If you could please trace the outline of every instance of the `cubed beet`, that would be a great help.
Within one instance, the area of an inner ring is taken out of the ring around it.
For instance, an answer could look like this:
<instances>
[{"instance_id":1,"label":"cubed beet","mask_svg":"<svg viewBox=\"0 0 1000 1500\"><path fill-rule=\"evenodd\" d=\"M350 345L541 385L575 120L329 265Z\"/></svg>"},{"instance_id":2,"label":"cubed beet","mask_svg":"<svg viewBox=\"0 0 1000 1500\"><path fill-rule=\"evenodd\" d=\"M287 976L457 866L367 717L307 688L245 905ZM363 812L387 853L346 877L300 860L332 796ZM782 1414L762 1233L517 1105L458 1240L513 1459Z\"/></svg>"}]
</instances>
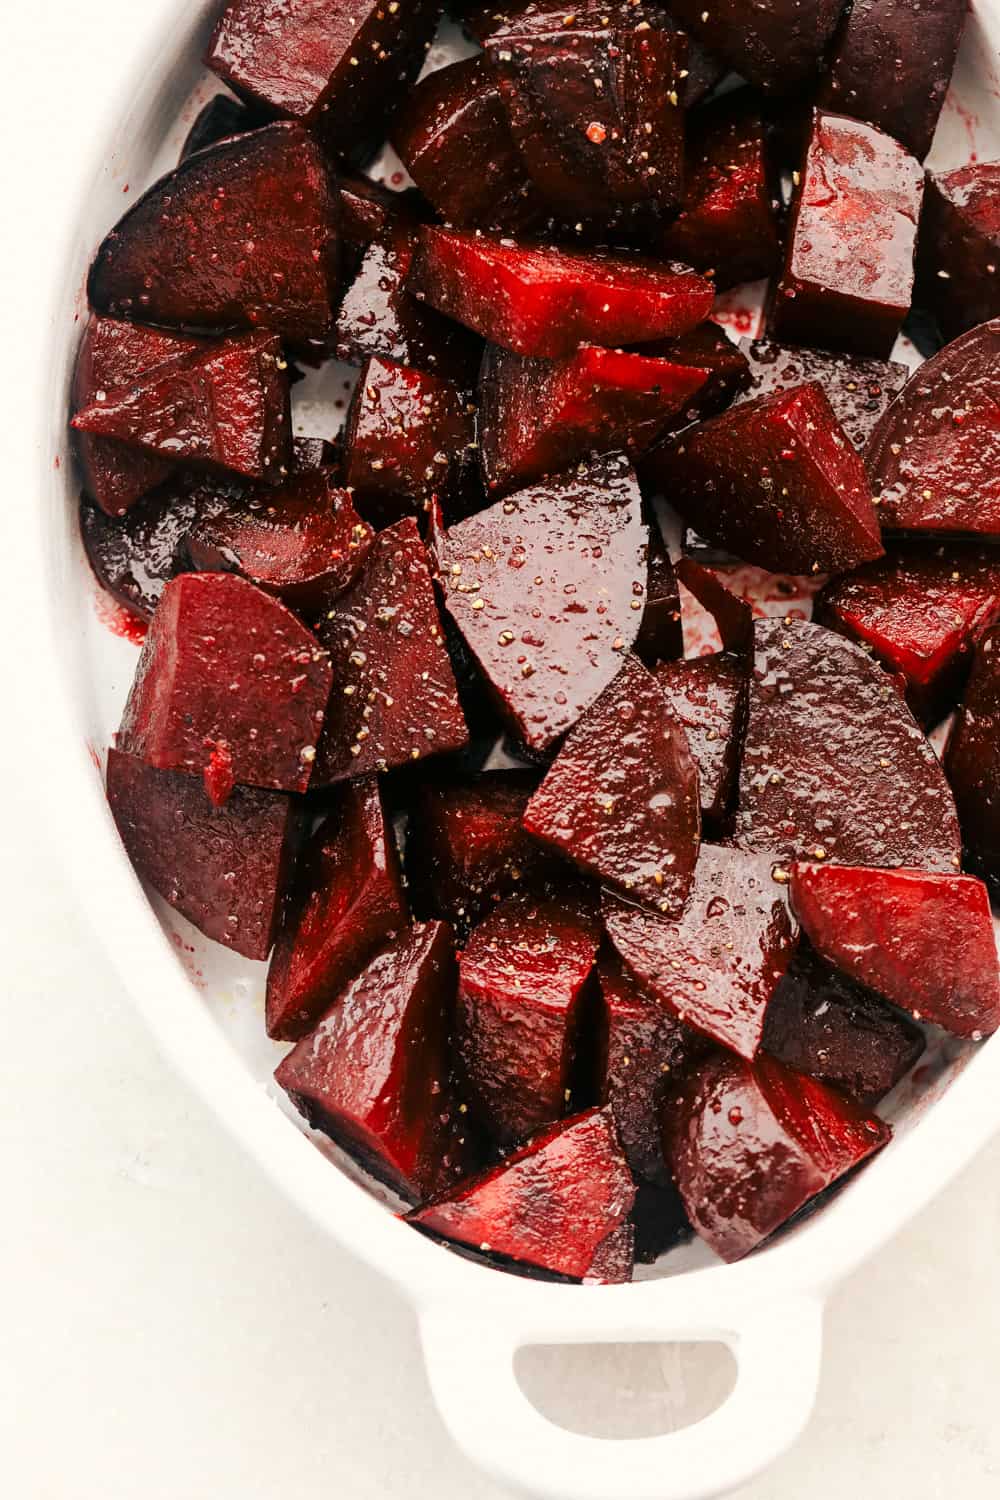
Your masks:
<instances>
[{"instance_id":1,"label":"cubed beet","mask_svg":"<svg viewBox=\"0 0 1000 1500\"><path fill-rule=\"evenodd\" d=\"M746 79L772 95L788 95L808 87L818 76L821 59L842 13L842 0L770 0L767 5L755 5L746 0L720 0L710 8L704 8L704 0L672 0L671 10L679 22L710 50Z\"/></svg>"},{"instance_id":2,"label":"cubed beet","mask_svg":"<svg viewBox=\"0 0 1000 1500\"><path fill-rule=\"evenodd\" d=\"M975 867L996 889L1000 887L1000 626L995 626L986 632L976 647L971 676L946 748L945 769L954 793L966 848Z\"/></svg>"},{"instance_id":3,"label":"cubed beet","mask_svg":"<svg viewBox=\"0 0 1000 1500\"><path fill-rule=\"evenodd\" d=\"M779 344L766 340L741 340L739 347L749 362L748 399L791 390L808 382L818 383L823 389L838 421L854 446L863 451L881 415L903 388L910 376L909 367L898 363Z\"/></svg>"},{"instance_id":4,"label":"cubed beet","mask_svg":"<svg viewBox=\"0 0 1000 1500\"><path fill-rule=\"evenodd\" d=\"M706 656L657 664L654 674L671 713L684 728L697 769L702 814L718 828L732 806L739 769L741 747L747 709L748 675L746 664L729 654L719 652Z\"/></svg>"},{"instance_id":5,"label":"cubed beet","mask_svg":"<svg viewBox=\"0 0 1000 1500\"><path fill-rule=\"evenodd\" d=\"M947 340L1000 315L1000 162L973 162L946 173L928 172L917 249L918 301L930 309Z\"/></svg>"}]
</instances>

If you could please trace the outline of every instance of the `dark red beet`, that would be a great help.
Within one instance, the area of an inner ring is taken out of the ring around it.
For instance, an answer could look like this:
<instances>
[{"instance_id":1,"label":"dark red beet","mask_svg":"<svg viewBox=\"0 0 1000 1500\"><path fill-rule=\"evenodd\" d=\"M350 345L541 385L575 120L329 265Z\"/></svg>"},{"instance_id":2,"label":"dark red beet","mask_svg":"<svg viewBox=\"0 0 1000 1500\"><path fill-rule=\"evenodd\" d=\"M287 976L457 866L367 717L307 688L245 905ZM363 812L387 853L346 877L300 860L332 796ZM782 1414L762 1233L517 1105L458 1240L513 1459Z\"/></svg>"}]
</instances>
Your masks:
<instances>
[{"instance_id":1,"label":"dark red beet","mask_svg":"<svg viewBox=\"0 0 1000 1500\"><path fill-rule=\"evenodd\" d=\"M465 637L508 724L531 749L542 751L555 743L600 694L621 668L623 657L638 633L646 576L647 531L641 522L639 488L625 458L615 455L527 489L454 526L445 534L441 569L447 607Z\"/></svg>"},{"instance_id":2,"label":"dark red beet","mask_svg":"<svg viewBox=\"0 0 1000 1500\"><path fill-rule=\"evenodd\" d=\"M353 280L360 268L365 252L372 243L391 245L401 233L413 232L423 216L421 206L426 212L426 206L415 188L398 193L362 176L342 176L338 185L340 232L342 243L341 271L345 282Z\"/></svg>"},{"instance_id":3,"label":"dark red beet","mask_svg":"<svg viewBox=\"0 0 1000 1500\"><path fill-rule=\"evenodd\" d=\"M899 551L854 573L828 582L814 603L814 618L866 646L891 670L905 677L907 699L916 717L926 724L933 724L952 708L961 692L976 637L1000 615L1000 558L991 551L954 544L950 547Z\"/></svg>"},{"instance_id":4,"label":"dark red beet","mask_svg":"<svg viewBox=\"0 0 1000 1500\"><path fill-rule=\"evenodd\" d=\"M838 421L856 449L863 450L882 413L905 385L910 375L910 369L902 364L779 344L769 341L741 340L739 347L749 361L748 398L792 390L807 382L817 382L823 389Z\"/></svg>"},{"instance_id":5,"label":"dark red beet","mask_svg":"<svg viewBox=\"0 0 1000 1500\"><path fill-rule=\"evenodd\" d=\"M620 255L572 252L439 228L424 228L407 283L408 291L492 341L525 355L558 358L570 356L581 342L607 346L650 341L679 334L699 323L712 311L712 286L688 268Z\"/></svg>"},{"instance_id":6,"label":"dark red beet","mask_svg":"<svg viewBox=\"0 0 1000 1500\"><path fill-rule=\"evenodd\" d=\"M790 892L793 907L818 954L857 981L870 987L918 1019L931 1022L960 1037L978 1040L1000 1027L1000 972L987 889L978 879L963 875L937 875L909 869L892 870L798 863L792 866Z\"/></svg>"},{"instance_id":7,"label":"dark red beet","mask_svg":"<svg viewBox=\"0 0 1000 1500\"><path fill-rule=\"evenodd\" d=\"M923 190L923 174L917 161L894 140L869 126L841 116L816 112L793 206L784 270L776 293L772 315L773 335L797 343L811 343L864 355L888 358L912 298L914 250Z\"/></svg>"},{"instance_id":8,"label":"dark red beet","mask_svg":"<svg viewBox=\"0 0 1000 1500\"><path fill-rule=\"evenodd\" d=\"M744 402L655 449L644 461L644 477L712 542L769 570L802 574L846 569L882 555L879 527L862 461L845 436L820 386L812 382L788 392Z\"/></svg>"},{"instance_id":9,"label":"dark red beet","mask_svg":"<svg viewBox=\"0 0 1000 1500\"><path fill-rule=\"evenodd\" d=\"M158 181L127 213L99 248L89 275L90 303L100 311L175 326L217 329L268 328L293 346L330 338L337 269L337 205L318 146L298 125L280 122L197 153Z\"/></svg>"},{"instance_id":10,"label":"dark red beet","mask_svg":"<svg viewBox=\"0 0 1000 1500\"><path fill-rule=\"evenodd\" d=\"M458 1116L448 1090L448 1044L456 977L453 936L446 922L415 927L370 961L368 967L347 983L314 1031L302 1038L276 1069L275 1079L313 1126L326 1132L375 1175L412 1203L440 1189L461 1173L461 1155L455 1161L448 1150L457 1146Z\"/></svg>"},{"instance_id":11,"label":"dark red beet","mask_svg":"<svg viewBox=\"0 0 1000 1500\"><path fill-rule=\"evenodd\" d=\"M705 370L707 378L695 397L669 424L669 430L678 431L690 423L715 414L727 408L750 383L749 367L745 355L717 324L707 321L676 339L638 347L647 355L671 359L679 364Z\"/></svg>"},{"instance_id":12,"label":"dark red beet","mask_svg":"<svg viewBox=\"0 0 1000 1500\"><path fill-rule=\"evenodd\" d=\"M685 731L697 769L702 815L717 825L722 821L732 804L739 768L741 742L746 716L748 674L745 663L721 651L708 656L657 664L654 675L670 711Z\"/></svg>"},{"instance_id":13,"label":"dark red beet","mask_svg":"<svg viewBox=\"0 0 1000 1500\"><path fill-rule=\"evenodd\" d=\"M746 0L722 0L710 9L704 9L704 0L672 0L671 9L678 21L712 52L752 83L772 94L794 94L818 75L821 58L837 24L842 10L841 0L774 0L766 5L749 5Z\"/></svg>"},{"instance_id":14,"label":"dark red beet","mask_svg":"<svg viewBox=\"0 0 1000 1500\"><path fill-rule=\"evenodd\" d=\"M118 747L159 768L198 774L209 768L213 750L224 746L231 757L233 778L238 783L302 792L309 784L331 681L330 661L310 632L277 600L233 574L184 574L167 584L146 637L118 735Z\"/></svg>"},{"instance_id":15,"label":"dark red beet","mask_svg":"<svg viewBox=\"0 0 1000 1500\"><path fill-rule=\"evenodd\" d=\"M456 1039L469 1105L493 1139L505 1145L526 1139L534 1131L565 1114L571 1102L577 1041L588 1006L591 976L600 938L600 923L591 901L567 886L559 898L509 896L474 930L461 957Z\"/></svg>"},{"instance_id":16,"label":"dark red beet","mask_svg":"<svg viewBox=\"0 0 1000 1500\"><path fill-rule=\"evenodd\" d=\"M697 771L683 729L671 715L655 681L635 657L627 656L620 672L573 728L523 816L528 833L577 863L585 872L629 892L634 899L675 916L683 909L698 856L700 825Z\"/></svg>"},{"instance_id":17,"label":"dark red beet","mask_svg":"<svg viewBox=\"0 0 1000 1500\"><path fill-rule=\"evenodd\" d=\"M771 1000L766 1014L762 1047L786 1066L812 1076L867 1107L873 1107L904 1077L926 1048L921 1028L890 1007L869 989L857 984L820 960L805 944L799 950Z\"/></svg>"},{"instance_id":18,"label":"dark red beet","mask_svg":"<svg viewBox=\"0 0 1000 1500\"><path fill-rule=\"evenodd\" d=\"M683 635L679 594L675 572L658 527L654 522L650 529L646 596L641 625L633 647L636 656L649 668L662 660L679 657L683 651Z\"/></svg>"},{"instance_id":19,"label":"dark red beet","mask_svg":"<svg viewBox=\"0 0 1000 1500\"><path fill-rule=\"evenodd\" d=\"M302 474L325 470L331 476L339 461L339 440L330 441L315 437L294 437L293 442L293 472Z\"/></svg>"},{"instance_id":20,"label":"dark red beet","mask_svg":"<svg viewBox=\"0 0 1000 1500\"><path fill-rule=\"evenodd\" d=\"M972 673L946 748L945 769L954 792L965 843L973 862L982 875L996 886L1000 885L1000 625L986 632L976 648Z\"/></svg>"},{"instance_id":21,"label":"dark red beet","mask_svg":"<svg viewBox=\"0 0 1000 1500\"><path fill-rule=\"evenodd\" d=\"M245 104L227 94L217 94L205 104L196 117L184 141L179 158L182 162L195 153L230 137L246 133L264 122L262 118Z\"/></svg>"},{"instance_id":22,"label":"dark red beet","mask_svg":"<svg viewBox=\"0 0 1000 1500\"><path fill-rule=\"evenodd\" d=\"M777 269L780 259L775 200L768 166L763 122L757 109L746 104L743 93L729 94L690 120L686 152L686 185L682 213L666 231L661 243L664 254L704 271L713 271L715 284L720 289L769 276Z\"/></svg>"},{"instance_id":23,"label":"dark red beet","mask_svg":"<svg viewBox=\"0 0 1000 1500\"><path fill-rule=\"evenodd\" d=\"M548 1129L491 1171L465 1181L458 1188L411 1214L410 1222L429 1233L482 1252L505 1256L516 1262L576 1279L608 1279L607 1244L625 1225L633 1203L634 1189L609 1110L591 1110ZM617 1279L630 1280L631 1266L617 1266Z\"/></svg>"},{"instance_id":24,"label":"dark red beet","mask_svg":"<svg viewBox=\"0 0 1000 1500\"><path fill-rule=\"evenodd\" d=\"M276 337L262 333L210 344L172 358L132 377L128 382L97 392L93 403L77 411L71 422L75 430L129 444L157 458L210 467L277 484L292 466L288 370Z\"/></svg>"},{"instance_id":25,"label":"dark red beet","mask_svg":"<svg viewBox=\"0 0 1000 1500\"><path fill-rule=\"evenodd\" d=\"M223 808L214 806L197 777L154 769L135 757L110 748L108 754L107 797L123 842L137 873L208 937L251 959L265 959L272 944L297 841L299 815L291 797L255 788L236 788Z\"/></svg>"},{"instance_id":26,"label":"dark red beet","mask_svg":"<svg viewBox=\"0 0 1000 1500\"><path fill-rule=\"evenodd\" d=\"M771 879L769 861L716 846L702 845L686 907L677 920L646 911L606 892L604 899L604 919L608 935L630 971L672 1016L743 1057L752 1058L760 1045L766 1007L791 958L798 937L780 889Z\"/></svg>"},{"instance_id":27,"label":"dark red beet","mask_svg":"<svg viewBox=\"0 0 1000 1500\"><path fill-rule=\"evenodd\" d=\"M973 162L947 173L928 172L919 231L917 260L918 300L932 311L946 339L951 339L977 325L1000 316L1000 161L987 163Z\"/></svg>"},{"instance_id":28,"label":"dark red beet","mask_svg":"<svg viewBox=\"0 0 1000 1500\"><path fill-rule=\"evenodd\" d=\"M646 450L670 423L671 417L687 406L708 379L706 370L676 364L671 360L583 344L573 355L561 361L527 358L500 347L488 345L479 377L480 453L484 479L493 494L505 493L596 453L628 450L633 456Z\"/></svg>"},{"instance_id":29,"label":"dark red beet","mask_svg":"<svg viewBox=\"0 0 1000 1500\"><path fill-rule=\"evenodd\" d=\"M736 1057L717 1054L705 1060L664 1107L664 1147L691 1222L701 1237L726 1261L735 1261L751 1251L814 1197L883 1146L893 1134L889 1126L811 1078L791 1071L763 1054L752 1065Z\"/></svg>"},{"instance_id":30,"label":"dark red beet","mask_svg":"<svg viewBox=\"0 0 1000 1500\"><path fill-rule=\"evenodd\" d=\"M318 786L388 768L462 747L469 738L444 642L426 553L414 520L408 517L377 535L360 576L317 621L317 635L330 654L334 683L327 720L316 760L314 782Z\"/></svg>"},{"instance_id":31,"label":"dark red beet","mask_svg":"<svg viewBox=\"0 0 1000 1500\"><path fill-rule=\"evenodd\" d=\"M81 503L80 520L82 538L91 566L100 585L140 618L150 620L168 580L186 568L186 537L204 505L210 514L226 509L225 485L214 486L208 481L195 487L175 481L139 500L121 519L112 519L86 499Z\"/></svg>"},{"instance_id":32,"label":"dark red beet","mask_svg":"<svg viewBox=\"0 0 1000 1500\"><path fill-rule=\"evenodd\" d=\"M742 847L768 853L776 860L821 857L840 864L917 867L946 872L959 868L961 847L953 799L935 755L890 680L859 646L817 625L797 620L757 620L755 663L739 793L738 841Z\"/></svg>"},{"instance_id":33,"label":"dark red beet","mask_svg":"<svg viewBox=\"0 0 1000 1500\"><path fill-rule=\"evenodd\" d=\"M384 135L385 125L399 88L417 75L440 18L441 8L434 0L417 0L401 5L384 4L379 0L361 0L346 7L338 0L283 0L277 8L268 0L229 0L209 44L205 62L238 94L272 113L297 119L319 136L328 152L341 156L361 154Z\"/></svg>"},{"instance_id":34,"label":"dark red beet","mask_svg":"<svg viewBox=\"0 0 1000 1500\"><path fill-rule=\"evenodd\" d=\"M966 0L858 0L854 0L844 19L829 59L820 97L822 105L866 121L898 140L921 161L928 154L954 66L967 11Z\"/></svg>"},{"instance_id":35,"label":"dark red beet","mask_svg":"<svg viewBox=\"0 0 1000 1500\"><path fill-rule=\"evenodd\" d=\"M267 977L267 1034L283 1040L296 1040L306 1034L379 948L407 925L407 911L392 832L385 817L375 777L339 787L333 809L313 834L301 858Z\"/></svg>"},{"instance_id":36,"label":"dark red beet","mask_svg":"<svg viewBox=\"0 0 1000 1500\"><path fill-rule=\"evenodd\" d=\"M876 426L865 455L882 525L890 530L1000 536L1000 435L995 416L1000 387L1000 318L972 330L951 343L920 367Z\"/></svg>"}]
</instances>

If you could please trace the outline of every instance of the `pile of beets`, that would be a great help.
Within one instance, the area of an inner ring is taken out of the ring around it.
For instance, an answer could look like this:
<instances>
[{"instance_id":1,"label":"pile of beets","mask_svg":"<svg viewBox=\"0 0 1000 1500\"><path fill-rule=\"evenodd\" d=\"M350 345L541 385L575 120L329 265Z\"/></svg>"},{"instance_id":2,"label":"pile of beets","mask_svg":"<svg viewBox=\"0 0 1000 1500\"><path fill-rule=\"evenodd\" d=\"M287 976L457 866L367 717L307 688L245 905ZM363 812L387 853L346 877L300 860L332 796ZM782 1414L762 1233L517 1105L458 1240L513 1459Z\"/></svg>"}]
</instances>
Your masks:
<instances>
[{"instance_id":1,"label":"pile of beets","mask_svg":"<svg viewBox=\"0 0 1000 1500\"><path fill-rule=\"evenodd\" d=\"M921 1055L928 1025L975 1042L1000 1026L1000 984L988 890L1000 863L1000 162L925 174L926 155L956 57L966 1L800 0L617 0L564 12L541 0L465 10L457 17L482 50L414 82L441 19L441 0L230 0L206 59L231 89L199 114L179 162L128 211L96 252L73 395L85 548L102 585L150 624L107 771L107 797L139 874L208 936L249 959L268 959L267 1032L292 1045L276 1077L303 1114L401 1197L418 1228L497 1264L568 1278L616 1282L693 1230L727 1260L743 1256L884 1144L892 1133L874 1109ZM333 442L293 438L290 397L301 369L335 357L360 368L344 431ZM723 582L733 559L822 582L814 619L759 619ZM735 345L712 318L717 289L769 277L768 339ZM949 340L912 377L889 356L912 305ZM416 185L394 195L362 174L387 135ZM681 618L693 597L716 622L719 650L685 658ZM654 496L687 527L680 560L665 545ZM958 708L942 764L926 734Z\"/></svg>"}]
</instances>

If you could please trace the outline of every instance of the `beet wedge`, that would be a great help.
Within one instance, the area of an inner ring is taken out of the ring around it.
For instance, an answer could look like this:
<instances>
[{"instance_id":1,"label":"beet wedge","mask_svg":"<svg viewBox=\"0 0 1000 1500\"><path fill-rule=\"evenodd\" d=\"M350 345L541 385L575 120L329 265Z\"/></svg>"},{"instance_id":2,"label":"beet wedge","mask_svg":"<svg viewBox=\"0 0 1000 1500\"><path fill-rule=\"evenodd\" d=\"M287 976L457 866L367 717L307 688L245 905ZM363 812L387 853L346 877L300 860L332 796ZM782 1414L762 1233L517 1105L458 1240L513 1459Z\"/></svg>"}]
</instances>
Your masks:
<instances>
[{"instance_id":1,"label":"beet wedge","mask_svg":"<svg viewBox=\"0 0 1000 1500\"><path fill-rule=\"evenodd\" d=\"M719 325L708 320L677 338L638 346L638 351L650 356L667 358L685 366L705 370L707 379L695 396L671 421L669 430L678 431L691 423L724 410L749 386L750 374L746 355L727 335Z\"/></svg>"},{"instance_id":2,"label":"beet wedge","mask_svg":"<svg viewBox=\"0 0 1000 1500\"><path fill-rule=\"evenodd\" d=\"M1000 626L995 626L986 632L976 647L971 676L946 748L945 769L954 793L966 848L977 870L996 887L1000 884Z\"/></svg>"},{"instance_id":3,"label":"beet wedge","mask_svg":"<svg viewBox=\"0 0 1000 1500\"><path fill-rule=\"evenodd\" d=\"M704 657L658 663L653 672L671 715L684 729L697 770L702 816L718 826L731 808L739 772L740 752L747 711L748 675L746 664L723 652Z\"/></svg>"},{"instance_id":4,"label":"beet wedge","mask_svg":"<svg viewBox=\"0 0 1000 1500\"><path fill-rule=\"evenodd\" d=\"M886 1144L893 1133L888 1125L818 1082L762 1055L754 1063L718 1054L705 1060L667 1101L663 1114L665 1150L689 1218L700 1236L727 1262L748 1254L807 1203Z\"/></svg>"},{"instance_id":5,"label":"beet wedge","mask_svg":"<svg viewBox=\"0 0 1000 1500\"><path fill-rule=\"evenodd\" d=\"M411 1203L442 1189L461 1174L460 1116L449 1089L449 1038L456 977L453 935L445 922L415 927L398 938L345 985L314 1030L300 1040L275 1071L275 1079L310 1123L329 1135L371 1172Z\"/></svg>"},{"instance_id":6,"label":"beet wedge","mask_svg":"<svg viewBox=\"0 0 1000 1500\"><path fill-rule=\"evenodd\" d=\"M748 398L788 391L811 381L822 387L838 421L856 449L863 451L880 417L909 379L910 371L906 364L781 344L768 340L745 340L740 341L740 349L749 361Z\"/></svg>"},{"instance_id":7,"label":"beet wedge","mask_svg":"<svg viewBox=\"0 0 1000 1500\"><path fill-rule=\"evenodd\" d=\"M660 661L680 657L683 651L683 636L679 593L675 571L658 526L655 522L650 528L646 593L640 628L633 646L634 653L647 667L652 668Z\"/></svg>"},{"instance_id":8,"label":"beet wedge","mask_svg":"<svg viewBox=\"0 0 1000 1500\"><path fill-rule=\"evenodd\" d=\"M627 657L621 671L574 727L524 813L524 826L532 836L568 857L586 872L629 893L634 900L675 916L683 909L698 857L700 822L697 771L682 727L671 715L656 682L635 657Z\"/></svg>"},{"instance_id":9,"label":"beet wedge","mask_svg":"<svg viewBox=\"0 0 1000 1500\"><path fill-rule=\"evenodd\" d=\"M109 234L96 254L88 284L90 302L99 312L181 327L221 330L247 328L271 330L293 347L330 339L337 272L337 205L318 146L299 125L278 122L196 153L152 186Z\"/></svg>"},{"instance_id":10,"label":"beet wedge","mask_svg":"<svg viewBox=\"0 0 1000 1500\"><path fill-rule=\"evenodd\" d=\"M670 8L680 24L702 44L759 89L774 95L796 94L818 76L821 60L841 14L840 0L775 0L766 6L750 6L743 0L725 0L709 9L703 8L703 0L674 0Z\"/></svg>"},{"instance_id":11,"label":"beet wedge","mask_svg":"<svg viewBox=\"0 0 1000 1500\"><path fill-rule=\"evenodd\" d=\"M304 1035L377 951L407 925L407 905L401 886L398 856L374 777L339 787L332 810L312 835L299 864L267 977L267 1034L281 1040L296 1040Z\"/></svg>"},{"instance_id":12,"label":"beet wedge","mask_svg":"<svg viewBox=\"0 0 1000 1500\"><path fill-rule=\"evenodd\" d=\"M987 891L981 881L966 875L937 875L918 870L891 870L795 863L791 870L790 896L796 912L815 949L832 964L920 1020L932 1022L957 1036L978 1040L1000 1028L1000 970Z\"/></svg>"},{"instance_id":13,"label":"beet wedge","mask_svg":"<svg viewBox=\"0 0 1000 1500\"><path fill-rule=\"evenodd\" d=\"M974 162L947 173L928 172L917 249L918 301L930 309L946 339L952 339L982 323L1000 317L1000 161Z\"/></svg>"},{"instance_id":14,"label":"beet wedge","mask_svg":"<svg viewBox=\"0 0 1000 1500\"><path fill-rule=\"evenodd\" d=\"M634 1201L634 1189L610 1111L593 1109L547 1129L492 1170L472 1178L411 1214L409 1221L430 1234L487 1255L501 1256L519 1264L578 1280L608 1280L607 1246L621 1235ZM616 1256L614 1280L631 1280L631 1258L626 1256L623 1264Z\"/></svg>"}]
</instances>

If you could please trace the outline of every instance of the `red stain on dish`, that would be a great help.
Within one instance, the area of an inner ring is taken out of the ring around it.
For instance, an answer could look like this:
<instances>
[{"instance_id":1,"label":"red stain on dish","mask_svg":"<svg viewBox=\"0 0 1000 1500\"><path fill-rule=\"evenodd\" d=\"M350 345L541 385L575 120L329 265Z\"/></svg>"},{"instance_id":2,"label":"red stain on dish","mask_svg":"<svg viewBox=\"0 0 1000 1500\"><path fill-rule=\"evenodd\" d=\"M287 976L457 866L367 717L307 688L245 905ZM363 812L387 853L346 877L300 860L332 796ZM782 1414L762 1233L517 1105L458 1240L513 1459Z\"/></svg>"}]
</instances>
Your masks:
<instances>
[{"instance_id":1,"label":"red stain on dish","mask_svg":"<svg viewBox=\"0 0 1000 1500\"><path fill-rule=\"evenodd\" d=\"M88 754L97 772L103 777L104 770L101 753L93 742L88 739L85 743Z\"/></svg>"},{"instance_id":2,"label":"red stain on dish","mask_svg":"<svg viewBox=\"0 0 1000 1500\"><path fill-rule=\"evenodd\" d=\"M188 976L197 987L203 989L207 986L202 970L195 965L194 958L195 950L193 946L185 941L180 934L168 927L167 934L176 950Z\"/></svg>"},{"instance_id":3,"label":"red stain on dish","mask_svg":"<svg viewBox=\"0 0 1000 1500\"><path fill-rule=\"evenodd\" d=\"M979 159L976 149L977 135L980 125L979 116L963 106L953 93L949 92L945 104L945 109L955 115L963 127L970 143L970 149L968 159L969 163L974 163Z\"/></svg>"},{"instance_id":4,"label":"red stain on dish","mask_svg":"<svg viewBox=\"0 0 1000 1500\"><path fill-rule=\"evenodd\" d=\"M54 456L54 461L53 465L54 469L58 471L61 467L61 458L58 454Z\"/></svg>"},{"instance_id":5,"label":"red stain on dish","mask_svg":"<svg viewBox=\"0 0 1000 1500\"><path fill-rule=\"evenodd\" d=\"M763 319L762 299L753 298L748 301L748 287L744 285L717 295L711 315L712 320L721 326L733 337L760 337Z\"/></svg>"},{"instance_id":6,"label":"red stain on dish","mask_svg":"<svg viewBox=\"0 0 1000 1500\"><path fill-rule=\"evenodd\" d=\"M712 567L728 590L751 605L755 618L778 617L797 620L811 619L813 598L825 581L826 574L812 578L770 573L750 565ZM721 641L713 619L681 584L685 654L690 655L709 655L721 649Z\"/></svg>"},{"instance_id":7,"label":"red stain on dish","mask_svg":"<svg viewBox=\"0 0 1000 1500\"><path fill-rule=\"evenodd\" d=\"M404 174L398 170L392 173L390 181L393 186L398 187L402 185L404 181Z\"/></svg>"},{"instance_id":8,"label":"red stain on dish","mask_svg":"<svg viewBox=\"0 0 1000 1500\"><path fill-rule=\"evenodd\" d=\"M146 636L147 623L129 610L118 601L103 593L95 594L94 605L96 614L100 622L115 635L137 646L141 646Z\"/></svg>"}]
</instances>

